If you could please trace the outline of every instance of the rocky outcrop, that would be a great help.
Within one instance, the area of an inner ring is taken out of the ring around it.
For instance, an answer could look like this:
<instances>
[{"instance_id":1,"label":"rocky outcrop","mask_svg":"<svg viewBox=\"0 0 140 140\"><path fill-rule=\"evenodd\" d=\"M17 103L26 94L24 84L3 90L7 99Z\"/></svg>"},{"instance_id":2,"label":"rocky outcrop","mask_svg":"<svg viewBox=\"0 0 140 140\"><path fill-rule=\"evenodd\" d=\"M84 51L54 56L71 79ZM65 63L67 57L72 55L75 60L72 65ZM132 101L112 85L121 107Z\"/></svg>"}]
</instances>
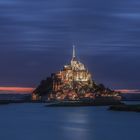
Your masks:
<instances>
[{"instance_id":1,"label":"rocky outcrop","mask_svg":"<svg viewBox=\"0 0 140 140\"><path fill-rule=\"evenodd\" d=\"M90 99L95 99L96 97L107 96L116 96L119 94L114 91L107 88L102 84L96 84L93 80L92 81L93 77L84 64L81 63L77 58L75 54L75 49L73 49L73 53L72 58L70 64L66 65L64 65L63 69L55 73L52 73L50 77L49 76L46 80L42 80L38 87L34 90L33 95L33 100L41 99L50 100L71 100Z\"/></svg>"}]
</instances>

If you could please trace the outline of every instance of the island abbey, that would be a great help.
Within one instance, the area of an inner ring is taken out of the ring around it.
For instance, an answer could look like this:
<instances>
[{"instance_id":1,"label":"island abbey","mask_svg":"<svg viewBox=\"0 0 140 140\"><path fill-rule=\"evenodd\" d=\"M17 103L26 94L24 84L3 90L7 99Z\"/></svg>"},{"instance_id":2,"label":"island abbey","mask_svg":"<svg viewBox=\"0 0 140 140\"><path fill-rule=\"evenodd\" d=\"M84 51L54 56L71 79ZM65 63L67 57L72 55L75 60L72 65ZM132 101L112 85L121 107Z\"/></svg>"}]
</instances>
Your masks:
<instances>
[{"instance_id":1,"label":"island abbey","mask_svg":"<svg viewBox=\"0 0 140 140\"><path fill-rule=\"evenodd\" d=\"M114 91L109 89L110 88L105 88L103 84L98 85L93 81L91 73L88 70L83 63L80 62L77 57L76 54L75 46L73 46L72 57L70 64L66 65L63 66L62 70L59 71L55 73L52 73L50 77L46 77L48 78L46 80L42 80L40 84L35 90L33 93L33 97L32 95L33 100L41 99L42 100L62 100L60 101L67 100L76 100L91 99L95 99L96 97L107 96L115 96L118 94Z\"/></svg>"},{"instance_id":2,"label":"island abbey","mask_svg":"<svg viewBox=\"0 0 140 140\"><path fill-rule=\"evenodd\" d=\"M76 86L92 86L92 79L91 75L87 69L85 68L84 64L83 64L79 61L78 60L76 56L75 46L73 46L73 53L71 61L72 62L68 65L64 65L63 69L57 73L53 74L52 73L53 85L53 90L55 91L60 90L65 87L70 88L68 89L73 89L73 90L79 87Z\"/></svg>"}]
</instances>

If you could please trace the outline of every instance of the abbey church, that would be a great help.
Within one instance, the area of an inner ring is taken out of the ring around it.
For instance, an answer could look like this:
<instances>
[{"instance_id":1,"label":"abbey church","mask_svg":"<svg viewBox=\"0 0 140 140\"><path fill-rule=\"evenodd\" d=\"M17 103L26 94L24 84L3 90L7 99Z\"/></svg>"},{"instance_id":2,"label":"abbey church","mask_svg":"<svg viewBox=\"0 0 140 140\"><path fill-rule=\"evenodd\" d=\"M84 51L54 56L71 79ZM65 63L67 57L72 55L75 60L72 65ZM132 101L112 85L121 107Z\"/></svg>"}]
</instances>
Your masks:
<instances>
[{"instance_id":1,"label":"abbey church","mask_svg":"<svg viewBox=\"0 0 140 140\"><path fill-rule=\"evenodd\" d=\"M63 87L61 86L65 86L66 85L70 87L68 88L75 89L76 84L78 84L82 86L87 85L92 86L92 79L91 75L85 67L84 64L83 64L79 61L77 59L75 53L76 55L75 50L75 46L73 46L73 53L71 61L72 62L68 65L64 65L63 69L57 73L52 75L53 79L53 89L54 91L59 90Z\"/></svg>"}]
</instances>

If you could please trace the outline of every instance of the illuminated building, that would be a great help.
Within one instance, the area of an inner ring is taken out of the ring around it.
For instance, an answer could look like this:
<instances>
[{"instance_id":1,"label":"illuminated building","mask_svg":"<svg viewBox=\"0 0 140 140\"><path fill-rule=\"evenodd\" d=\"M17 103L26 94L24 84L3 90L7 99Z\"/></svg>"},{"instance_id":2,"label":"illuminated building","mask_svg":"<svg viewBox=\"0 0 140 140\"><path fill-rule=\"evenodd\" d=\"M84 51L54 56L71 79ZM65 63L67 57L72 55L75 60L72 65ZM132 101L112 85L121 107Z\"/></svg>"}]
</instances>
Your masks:
<instances>
[{"instance_id":1,"label":"illuminated building","mask_svg":"<svg viewBox=\"0 0 140 140\"><path fill-rule=\"evenodd\" d=\"M73 46L73 53L71 61L72 62L68 65L64 65L63 69L57 73L53 74L52 73L53 83L53 90L55 91L59 90L64 86L66 85L70 87L68 88L73 88L73 90L78 83L83 86L86 85L92 86L92 79L91 75L85 67L84 64L83 64L79 61L78 60L76 57L75 46Z\"/></svg>"},{"instance_id":2,"label":"illuminated building","mask_svg":"<svg viewBox=\"0 0 140 140\"><path fill-rule=\"evenodd\" d=\"M92 77L90 73L85 66L85 65L78 60L76 55L75 46L73 46L73 49L72 58L69 64L68 65L64 65L63 69L56 73L52 73L50 77L46 77L48 78L46 80L42 80L39 86L37 87L33 93L33 96L32 96L34 100L40 99L43 100L76 100L94 99L97 97L101 97L117 96L117 93L114 91L104 87L105 86L101 84L97 85L92 79Z\"/></svg>"}]
</instances>

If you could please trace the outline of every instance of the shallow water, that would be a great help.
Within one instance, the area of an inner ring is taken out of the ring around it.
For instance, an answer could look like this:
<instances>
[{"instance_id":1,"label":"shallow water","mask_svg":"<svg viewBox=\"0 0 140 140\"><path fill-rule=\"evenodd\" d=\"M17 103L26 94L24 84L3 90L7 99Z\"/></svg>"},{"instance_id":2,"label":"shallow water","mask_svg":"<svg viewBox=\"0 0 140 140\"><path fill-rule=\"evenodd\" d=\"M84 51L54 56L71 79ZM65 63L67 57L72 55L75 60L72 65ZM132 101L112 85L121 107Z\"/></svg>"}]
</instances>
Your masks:
<instances>
[{"instance_id":1,"label":"shallow water","mask_svg":"<svg viewBox=\"0 0 140 140\"><path fill-rule=\"evenodd\" d=\"M126 112L110 111L106 109L109 107L45 107L44 104L29 104L16 104L4 105L0 106L0 139L3 140L52 140L56 139L63 140L140 140L140 113L132 112Z\"/></svg>"}]
</instances>

